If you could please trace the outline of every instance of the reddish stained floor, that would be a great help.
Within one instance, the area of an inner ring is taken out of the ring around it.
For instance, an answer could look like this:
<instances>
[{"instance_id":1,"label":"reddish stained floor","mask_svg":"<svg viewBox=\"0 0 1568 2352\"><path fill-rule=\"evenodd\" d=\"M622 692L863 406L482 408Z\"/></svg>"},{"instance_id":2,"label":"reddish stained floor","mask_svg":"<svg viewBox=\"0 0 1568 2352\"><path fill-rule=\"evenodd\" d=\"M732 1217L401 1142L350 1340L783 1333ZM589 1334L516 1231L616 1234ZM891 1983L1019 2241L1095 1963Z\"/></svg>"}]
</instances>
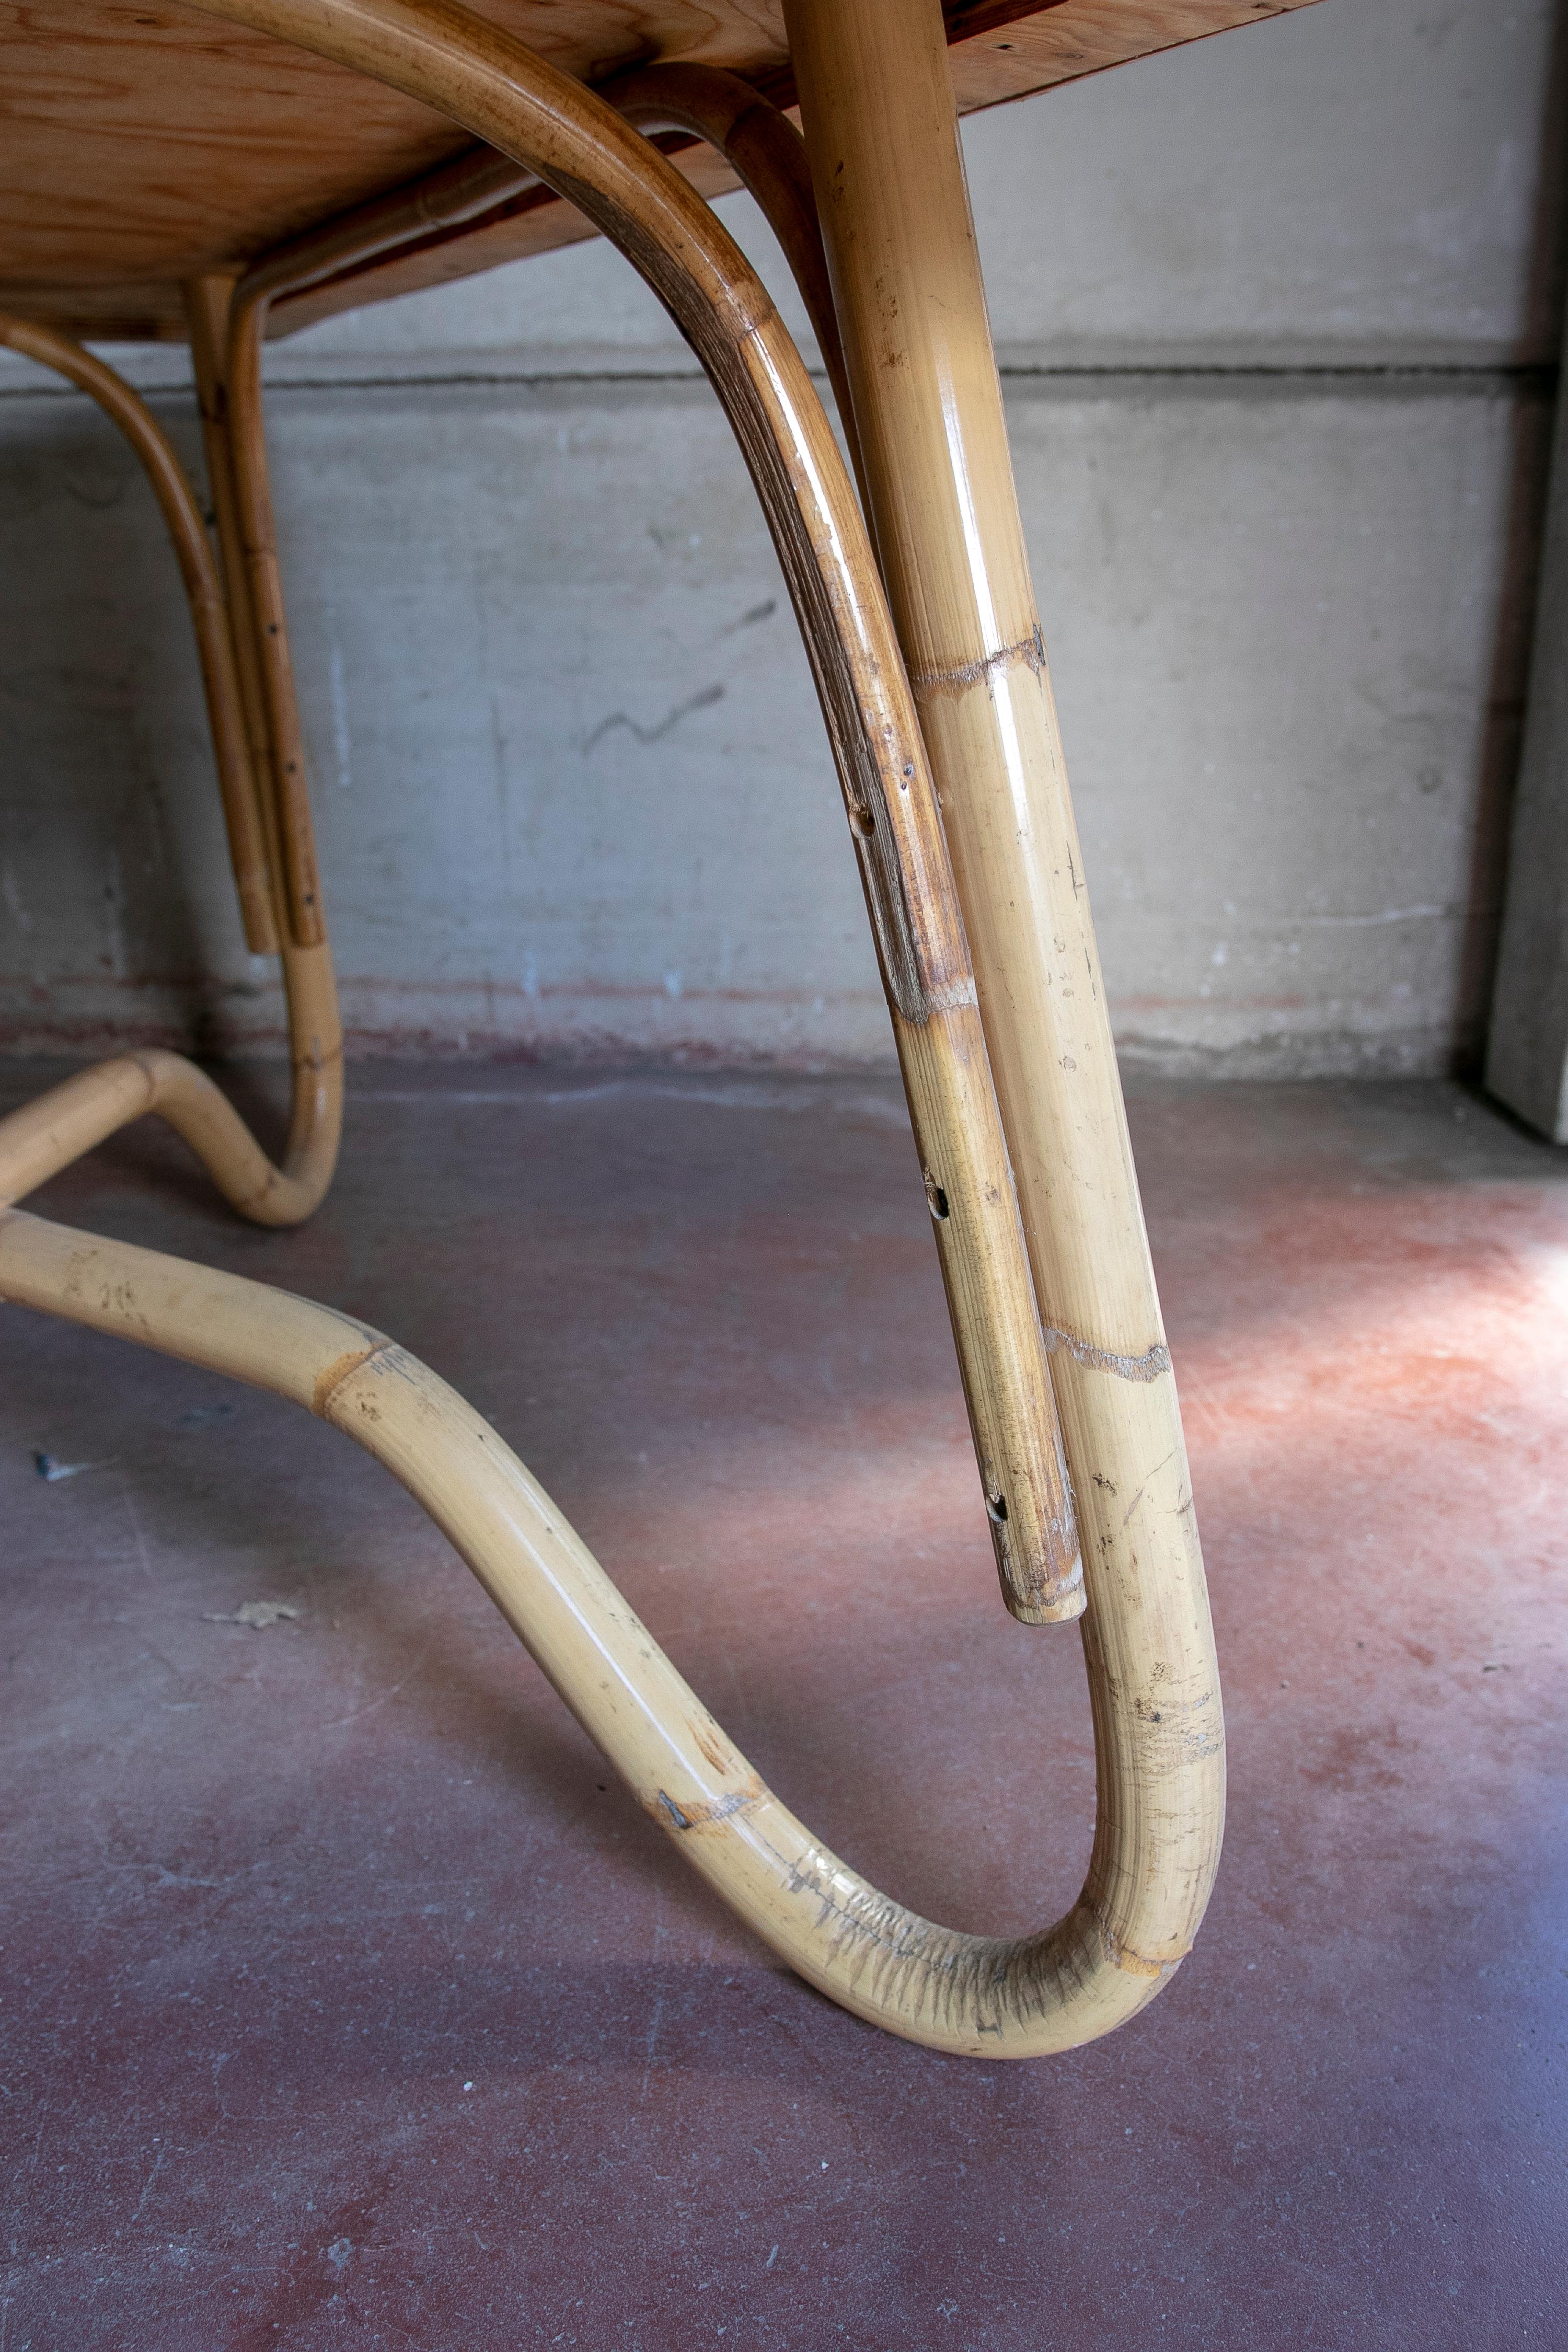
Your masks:
<instances>
[{"instance_id":1,"label":"reddish stained floor","mask_svg":"<svg viewBox=\"0 0 1568 2352\"><path fill-rule=\"evenodd\" d=\"M792 1979L727 1916L610 1777L444 1544L374 1464L282 1404L13 1308L0 1442L5 1594L3 2096L8 2241L3 2352L373 2347L1047 2352L1110 2340L1206 2352L1565 2346L1563 1493L1568 1481L1568 1162L1449 1087L1394 1086L1143 1091L1133 1119L1192 1447L1225 1672L1234 1772L1228 1848L1206 1929L1181 1977L1131 2028L1071 2057L1015 2066L932 2057L846 2018ZM1089 1728L1073 1633L1016 1628L996 1601L920 1184L893 1096L877 1085L591 1081L384 1068L358 1073L342 1178L310 1229L271 1237L236 1225L159 1133L138 1129L37 1197L43 1212L265 1276L383 1323L473 1397L539 1471L768 1779L840 1850L918 1906L975 1927L1037 1925L1072 1895L1090 1830ZM300 1611L266 1632L231 1622L257 1599ZM47 1483L33 1454L94 1466Z\"/></svg>"}]
</instances>

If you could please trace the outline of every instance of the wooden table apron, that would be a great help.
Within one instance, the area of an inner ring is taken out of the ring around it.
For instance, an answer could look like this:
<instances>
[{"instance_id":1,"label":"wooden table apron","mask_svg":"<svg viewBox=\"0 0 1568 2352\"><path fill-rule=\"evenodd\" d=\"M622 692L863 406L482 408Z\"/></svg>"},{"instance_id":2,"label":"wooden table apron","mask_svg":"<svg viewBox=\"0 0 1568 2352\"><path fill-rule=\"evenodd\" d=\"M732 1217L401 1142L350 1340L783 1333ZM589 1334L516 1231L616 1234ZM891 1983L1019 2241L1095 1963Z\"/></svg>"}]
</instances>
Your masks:
<instances>
[{"instance_id":1,"label":"wooden table apron","mask_svg":"<svg viewBox=\"0 0 1568 2352\"><path fill-rule=\"evenodd\" d=\"M132 1053L79 1074L0 1126L0 1295L252 1381L331 1421L389 1466L443 1528L652 1817L741 1916L803 1975L845 2006L903 2036L951 2052L1025 2057L1078 2045L1136 2013L1189 1950L1214 1881L1224 1813L1223 1738L1217 1676L1178 1408L1148 1252L990 345L939 0L784 0L805 134L736 76L702 67L655 67L594 92L448 0L204 0L210 13L311 51L431 106L487 144L411 193L328 223L237 277L207 273L186 286L216 545L157 421L111 369L55 328L0 315L0 340L77 381L128 433L158 493L187 583L247 942L281 957L291 1040L293 1116L282 1163L274 1167L210 1079L175 1054ZM817 683L868 901L939 1251L1005 1602L1027 1628L1080 1617L1097 1741L1099 1803L1092 1862L1073 1911L1044 1933L1007 1940L940 1928L883 1895L810 1837L713 1721L524 1466L457 1394L383 1334L261 1285L46 1223L13 1204L126 1121L153 1110L176 1126L241 1213L279 1225L310 1214L331 1181L342 1118L342 1050L268 485L259 367L268 304L448 226L483 221L535 180L580 208L638 268L699 353L736 432L773 532ZM638 125L697 134L720 150L767 209L805 294L841 405L866 520L814 388L764 290L712 213Z\"/></svg>"}]
</instances>

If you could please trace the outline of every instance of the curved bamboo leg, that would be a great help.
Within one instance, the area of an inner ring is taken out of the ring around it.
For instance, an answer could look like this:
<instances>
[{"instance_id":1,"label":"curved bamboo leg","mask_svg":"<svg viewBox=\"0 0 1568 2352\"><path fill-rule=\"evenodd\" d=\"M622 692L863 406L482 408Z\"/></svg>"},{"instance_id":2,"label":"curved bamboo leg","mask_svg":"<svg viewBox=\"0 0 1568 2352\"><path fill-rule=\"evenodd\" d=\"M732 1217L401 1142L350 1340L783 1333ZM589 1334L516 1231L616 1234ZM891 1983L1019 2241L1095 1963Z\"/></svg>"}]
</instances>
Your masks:
<instances>
[{"instance_id":1,"label":"curved bamboo leg","mask_svg":"<svg viewBox=\"0 0 1568 2352\"><path fill-rule=\"evenodd\" d=\"M51 329L0 312L0 343L64 376L90 395L122 432L141 462L157 499L179 562L197 646L216 770L247 946L254 954L271 953L276 946L262 819L247 738L224 591L195 495L171 443L142 399L116 373L74 341Z\"/></svg>"},{"instance_id":2,"label":"curved bamboo leg","mask_svg":"<svg viewBox=\"0 0 1568 2352\"><path fill-rule=\"evenodd\" d=\"M334 1171L342 1131L343 1092L342 1045L335 976L324 926L301 740L274 543L261 402L259 332L239 353L237 373L230 369L237 301L234 278L207 276L186 285L186 303L218 542L235 642L237 675L264 814L288 1016L291 1077L291 1117L283 1166L307 1213L323 1197ZM258 604L255 579L264 562L270 597L265 612Z\"/></svg>"},{"instance_id":3,"label":"curved bamboo leg","mask_svg":"<svg viewBox=\"0 0 1568 2352\"><path fill-rule=\"evenodd\" d=\"M972 1075L986 1068L958 928L950 910L945 853L897 654L855 504L814 393L752 272L679 177L596 100L487 24L437 0L208 0L216 13L297 41L434 104L548 180L623 245L686 331L721 392L756 479L807 635L856 831L921 1143L928 1108L942 1104L958 1123L929 1129L967 1176L994 1148L990 1086L965 1097L942 1082L959 1057ZM1024 1947L985 1945L917 1925L809 1847L768 1840L773 1883L806 1889L813 1922L797 1954L775 1923L773 1937L808 1975L865 2013L946 2047L983 2047L941 2023L954 2001L1018 2053L1064 2047L1106 2031L1142 2007L1184 1953L1211 1880L1219 1829L1218 1711L1200 1575L1107 1576L1096 1583L1099 1638L1085 1646L1102 1769L1101 1824L1082 1898L1065 1922ZM114 1312L107 1286L71 1276L69 1259L99 1244L28 1241L6 1282L13 1295L88 1319ZM730 1790L710 1812L688 1813L669 1790L681 1832L707 1831L693 1858L752 1916L744 1790ZM661 1714L661 1738L674 1732L659 1700L626 1681L612 1685L612 1704ZM143 1338L162 1313L148 1277ZM949 1281L961 1336L971 1304ZM235 1301L259 1335L261 1308ZM1195 1692L1193 1675L1207 1662L1209 1688ZM198 1344L183 1323L167 1343ZM996 2020L990 2004L1005 1995L1011 2017Z\"/></svg>"},{"instance_id":4,"label":"curved bamboo leg","mask_svg":"<svg viewBox=\"0 0 1568 2352\"><path fill-rule=\"evenodd\" d=\"M1212 1883L1223 1819L1222 1726L1207 1601L1179 1411L1152 1268L1019 512L963 166L940 0L784 0L883 571L941 795L1041 1304L1052 1344L1091 1596L1084 1633L1092 1689L1122 1695L1114 1712L1096 1701L1100 1805L1093 1876L1125 1906L1130 1940L1150 1958L1186 1948ZM1184 1754L1193 1801L1172 1802L1171 1764ZM1160 1726L1152 1748L1134 1726Z\"/></svg>"},{"instance_id":5,"label":"curved bamboo leg","mask_svg":"<svg viewBox=\"0 0 1568 2352\"><path fill-rule=\"evenodd\" d=\"M236 606L249 615L268 736L290 937L299 947L319 946L325 936L306 775L303 743L288 635L267 460L262 404L261 353L268 303L239 281L231 299L224 359L225 434L243 563L244 594Z\"/></svg>"},{"instance_id":6,"label":"curved bamboo leg","mask_svg":"<svg viewBox=\"0 0 1568 2352\"><path fill-rule=\"evenodd\" d=\"M1016 1616L1043 1622L1079 1613L1081 1573L1045 1355L941 828L915 719L858 508L819 401L764 289L707 208L651 145L598 100L482 21L444 5L316 8L301 0L221 0L213 12L284 34L425 97L566 193L624 247L689 338L721 396L760 492L812 657L857 845L932 1212L1005 1595Z\"/></svg>"},{"instance_id":7,"label":"curved bamboo leg","mask_svg":"<svg viewBox=\"0 0 1568 2352\"><path fill-rule=\"evenodd\" d=\"M1008 1941L942 1929L878 1892L819 1843L768 1789L669 1662L552 1501L492 1430L447 1384L382 1334L334 1311L237 1276L59 1227L16 1211L0 1211L0 1296L269 1389L342 1429L393 1472L452 1542L587 1731L688 1861L791 1967L847 2009L907 2038L952 2053L1023 2058L1066 2048L1111 2028L1152 1997L1175 1963L1146 1961L1115 1945L1090 1889L1060 1925L1042 1936ZM16 1184L6 1125L0 1125L0 1191Z\"/></svg>"},{"instance_id":8,"label":"curved bamboo leg","mask_svg":"<svg viewBox=\"0 0 1568 2352\"><path fill-rule=\"evenodd\" d=\"M610 83L602 93L626 119L647 133L659 129L685 131L705 141L724 155L767 219L795 277L821 352L858 478L860 468L849 386L805 142L786 115L737 76L721 68L677 63L649 67Z\"/></svg>"},{"instance_id":9,"label":"curved bamboo leg","mask_svg":"<svg viewBox=\"0 0 1568 2352\"><path fill-rule=\"evenodd\" d=\"M144 402L115 372L72 340L46 328L0 313L0 341L64 375L91 395L124 433L147 472L180 561L196 638L231 854L247 944L253 953L280 952L290 1037L291 1108L289 1134L281 1167L274 1167L212 1082L184 1057L159 1049L114 1058L69 1081L71 1132L93 1130L92 1142L150 1111L164 1116L214 1169L229 1202L256 1222L280 1225L300 1222L320 1203L334 1169L342 1118L342 1054L331 962L325 943L302 950L289 940L280 919L276 877L280 871L276 816L257 753L257 726L246 690L247 630L220 574L194 493L171 444ZM221 472L215 468L215 501L222 511Z\"/></svg>"}]
</instances>

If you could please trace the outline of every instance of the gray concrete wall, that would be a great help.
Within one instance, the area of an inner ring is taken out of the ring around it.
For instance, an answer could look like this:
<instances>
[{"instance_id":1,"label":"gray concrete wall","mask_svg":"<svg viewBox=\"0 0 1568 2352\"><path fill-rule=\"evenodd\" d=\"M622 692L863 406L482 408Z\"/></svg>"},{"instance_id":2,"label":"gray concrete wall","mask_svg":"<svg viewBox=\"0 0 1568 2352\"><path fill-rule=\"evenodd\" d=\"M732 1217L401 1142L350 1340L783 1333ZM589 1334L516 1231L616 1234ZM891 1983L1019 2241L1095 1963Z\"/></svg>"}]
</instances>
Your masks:
<instances>
[{"instance_id":1,"label":"gray concrete wall","mask_svg":"<svg viewBox=\"0 0 1568 2352\"><path fill-rule=\"evenodd\" d=\"M978 118L965 134L1023 499L1120 1037L1130 1057L1245 1074L1438 1069L1473 1047L1484 1019L1527 648L1558 306L1554 8L1541 0L1325 0L1300 14ZM268 372L279 518L331 913L353 1035L376 1046L832 1062L883 1058L887 1029L819 721L771 551L711 396L653 301L604 247L587 247L327 325L272 350ZM174 567L134 468L88 404L14 362L0 371L1 695L0 1039L20 1049L155 1035L234 1047L276 1041L276 991L238 940ZM121 354L186 437L181 354ZM778 289L778 261L745 198L724 212Z\"/></svg>"},{"instance_id":2,"label":"gray concrete wall","mask_svg":"<svg viewBox=\"0 0 1568 2352\"><path fill-rule=\"evenodd\" d=\"M1490 1013L1485 1083L1492 1093L1552 1140L1568 1144L1568 408L1559 402L1546 510L1527 709L1509 847L1507 882Z\"/></svg>"}]
</instances>

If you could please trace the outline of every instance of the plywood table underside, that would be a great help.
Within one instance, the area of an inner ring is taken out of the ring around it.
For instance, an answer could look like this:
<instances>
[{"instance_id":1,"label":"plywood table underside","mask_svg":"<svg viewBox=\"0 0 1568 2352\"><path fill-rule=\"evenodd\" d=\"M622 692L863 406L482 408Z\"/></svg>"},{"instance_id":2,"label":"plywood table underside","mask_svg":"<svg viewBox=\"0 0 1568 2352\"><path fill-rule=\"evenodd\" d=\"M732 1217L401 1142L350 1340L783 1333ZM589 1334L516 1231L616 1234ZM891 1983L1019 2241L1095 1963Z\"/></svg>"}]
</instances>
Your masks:
<instances>
[{"instance_id":1,"label":"plywood table underside","mask_svg":"<svg viewBox=\"0 0 1568 2352\"><path fill-rule=\"evenodd\" d=\"M428 108L320 58L167 0L5 0L0 102L0 306L98 341L185 338L181 282L207 272L242 268L285 240L414 181L473 146L468 135ZM1170 47L1282 13L1305 0L964 0L945 9L959 109L968 113ZM733 69L786 108L795 98L781 0L478 0L480 12L591 86L652 61L698 62ZM428 242L275 308L271 331L286 334L332 312L472 273L596 234L581 215L542 185L523 190L500 218ZM737 182L714 151L687 142L679 161L705 195L721 194Z\"/></svg>"}]
</instances>

